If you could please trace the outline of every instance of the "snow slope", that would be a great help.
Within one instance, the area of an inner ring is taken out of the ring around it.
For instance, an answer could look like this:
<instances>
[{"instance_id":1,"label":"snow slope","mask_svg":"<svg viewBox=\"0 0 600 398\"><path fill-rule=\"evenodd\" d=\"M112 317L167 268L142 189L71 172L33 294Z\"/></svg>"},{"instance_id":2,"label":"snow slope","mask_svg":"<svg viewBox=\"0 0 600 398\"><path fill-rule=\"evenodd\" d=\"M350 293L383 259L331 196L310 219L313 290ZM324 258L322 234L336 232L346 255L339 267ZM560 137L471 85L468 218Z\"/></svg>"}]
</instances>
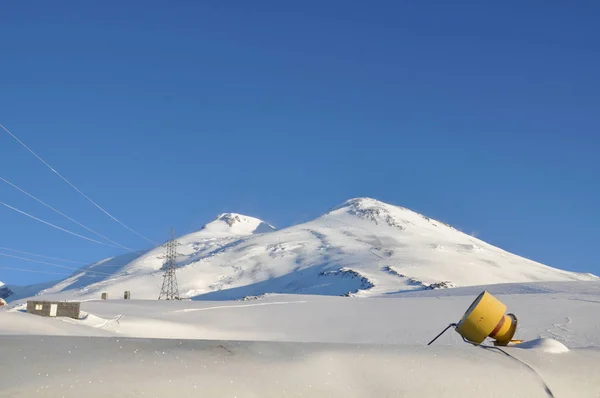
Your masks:
<instances>
[{"instance_id":1,"label":"snow slope","mask_svg":"<svg viewBox=\"0 0 600 398\"><path fill-rule=\"evenodd\" d=\"M420 291L366 299L309 295L288 295L270 294L256 299L244 301L190 301L126 300L120 299L83 301L81 309L84 313L81 320L34 317L22 312L25 302L12 302L0 325L0 334L6 334L5 328L27 334L72 335L88 335L81 329L59 333L54 330L46 332L46 325L66 324L89 328L90 333L108 332L115 336L160 338L306 342L362 344L409 344L424 345L441 329L450 323L457 322L473 300L483 290L487 290L503 301L519 319L519 338L530 340L542 337L552 337L571 347L600 347L600 317L596 316L600 310L600 282L553 282L547 283L506 284L439 290ZM440 340L439 344L462 343L458 335L450 334ZM22 321L28 321L27 325L18 325Z\"/></svg>"},{"instance_id":2,"label":"snow slope","mask_svg":"<svg viewBox=\"0 0 600 398\"><path fill-rule=\"evenodd\" d=\"M218 301L98 300L82 302L82 319L48 318L23 313L23 304L15 303L0 312L0 357L6 365L0 373L0 396L25 397L37 395L51 397L147 396L270 397L295 396L330 397L398 396L407 397L548 397L543 384L547 384L556 397L598 397L600 388L600 282L552 282L498 285L422 291L365 299L309 295L269 295L249 301ZM524 345L504 348L507 352L532 367L535 371L501 353L467 345L451 329L430 347L425 344L451 322L456 322L482 288L490 290L520 318L516 338L528 340Z\"/></svg>"},{"instance_id":3,"label":"snow slope","mask_svg":"<svg viewBox=\"0 0 600 398\"><path fill-rule=\"evenodd\" d=\"M51 281L38 284L24 286L6 285L0 287L0 298L4 298L11 301L17 300L23 298L34 296L44 289L48 287L53 286L58 282L54 281Z\"/></svg>"},{"instance_id":4,"label":"snow slope","mask_svg":"<svg viewBox=\"0 0 600 398\"><path fill-rule=\"evenodd\" d=\"M459 231L445 224L404 208L390 205L369 198L359 198L347 201L324 215L309 222L278 230L258 219L233 213L223 214L199 231L179 238L178 279L181 296L205 300L239 299L268 293L373 296L416 290L501 283L552 281L598 280L596 276L559 270L512 254ZM83 268L68 278L40 293L61 298L97 299L101 292L108 292L110 297L120 297L126 289L131 291L134 298L155 299L158 295L162 280L161 268L164 262L164 247L159 247L140 256L127 255L106 260Z\"/></svg>"}]
</instances>

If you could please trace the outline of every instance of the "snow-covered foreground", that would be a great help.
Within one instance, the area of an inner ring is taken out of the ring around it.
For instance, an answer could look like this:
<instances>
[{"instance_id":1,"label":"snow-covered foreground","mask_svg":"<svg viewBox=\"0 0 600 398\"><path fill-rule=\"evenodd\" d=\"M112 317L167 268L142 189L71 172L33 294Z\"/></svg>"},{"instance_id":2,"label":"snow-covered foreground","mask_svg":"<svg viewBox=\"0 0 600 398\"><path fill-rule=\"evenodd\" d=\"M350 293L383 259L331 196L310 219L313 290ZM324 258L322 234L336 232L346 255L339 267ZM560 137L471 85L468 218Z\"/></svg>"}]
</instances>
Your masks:
<instances>
[{"instance_id":1,"label":"snow-covered foreground","mask_svg":"<svg viewBox=\"0 0 600 398\"><path fill-rule=\"evenodd\" d=\"M482 287L470 287L389 295L385 298L350 298L307 295L269 295L246 301L181 301L129 300L87 301L82 303L83 316L80 320L44 318L22 312L22 303L16 302L0 312L0 357L5 365L0 373L0 396L61 396L188 396L235 397L330 396L484 397L493 396L548 397L539 377L522 364L500 353L466 345L454 331L449 331L430 347L425 344L447 325L458 320ZM484 287L503 301L520 320L516 337L531 341L524 345L505 348L507 352L531 365L548 385L556 397L600 397L600 282L556 282L547 283L493 285Z\"/></svg>"},{"instance_id":2,"label":"snow-covered foreground","mask_svg":"<svg viewBox=\"0 0 600 398\"><path fill-rule=\"evenodd\" d=\"M422 345L426 343L440 330L451 322L457 322L478 293L485 289L498 296L519 319L519 337L529 340L541 337L551 337L571 347L600 346L600 282L556 282L552 283L511 284L414 292L367 299L305 295L267 295L255 300L239 301L217 301L95 300L82 302L82 320L42 318L21 312L25 306L19 302L13 303L8 311L0 312L0 334L15 333L76 336L99 335L157 338L310 342L345 343L402 344ZM458 335L453 332L438 342L448 344L462 343Z\"/></svg>"},{"instance_id":3,"label":"snow-covered foreground","mask_svg":"<svg viewBox=\"0 0 600 398\"><path fill-rule=\"evenodd\" d=\"M472 347L361 346L353 345L175 340L36 337L11 337L2 338L0 355L10 360L10 366L4 367L0 381L0 393L5 396L82 397L122 397L137 396L160 397L389 397L547 397L545 390L536 375L520 364L499 354ZM529 350L520 350L518 356L539 370L556 397L597 397L598 377L600 369L598 352L577 350L562 354L545 354Z\"/></svg>"}]
</instances>

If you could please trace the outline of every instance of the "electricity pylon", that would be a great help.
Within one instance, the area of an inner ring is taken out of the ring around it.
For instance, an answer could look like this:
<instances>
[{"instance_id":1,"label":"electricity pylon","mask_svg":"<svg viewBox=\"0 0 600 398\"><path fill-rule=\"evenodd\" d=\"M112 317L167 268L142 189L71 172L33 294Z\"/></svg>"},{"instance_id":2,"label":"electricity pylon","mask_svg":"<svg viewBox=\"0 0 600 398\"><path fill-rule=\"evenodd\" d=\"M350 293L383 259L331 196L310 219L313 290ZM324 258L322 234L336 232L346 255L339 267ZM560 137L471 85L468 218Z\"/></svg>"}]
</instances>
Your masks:
<instances>
[{"instance_id":1,"label":"electricity pylon","mask_svg":"<svg viewBox=\"0 0 600 398\"><path fill-rule=\"evenodd\" d=\"M158 300L180 300L179 296L178 285L176 277L176 273L177 265L176 261L177 257L177 248L178 244L175 238L173 229L171 229L170 240L164 245L166 248L166 259L164 267L163 283Z\"/></svg>"}]
</instances>

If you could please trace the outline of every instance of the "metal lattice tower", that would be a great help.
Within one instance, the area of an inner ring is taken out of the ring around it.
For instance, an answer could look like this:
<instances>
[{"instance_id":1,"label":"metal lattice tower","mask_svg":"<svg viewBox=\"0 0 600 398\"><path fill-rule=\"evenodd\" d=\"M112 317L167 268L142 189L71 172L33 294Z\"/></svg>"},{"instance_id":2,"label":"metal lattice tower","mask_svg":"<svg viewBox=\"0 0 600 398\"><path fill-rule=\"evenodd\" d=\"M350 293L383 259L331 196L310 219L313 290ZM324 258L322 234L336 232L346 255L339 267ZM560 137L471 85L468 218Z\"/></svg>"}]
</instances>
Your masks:
<instances>
[{"instance_id":1,"label":"metal lattice tower","mask_svg":"<svg viewBox=\"0 0 600 398\"><path fill-rule=\"evenodd\" d=\"M168 300L179 300L179 294L178 285L176 277L176 271L177 265L176 261L177 255L177 248L178 244L175 238L173 229L171 229L170 240L164 245L166 248L166 259L164 267L165 272L164 272L162 288L159 296L159 300L163 299Z\"/></svg>"}]
</instances>

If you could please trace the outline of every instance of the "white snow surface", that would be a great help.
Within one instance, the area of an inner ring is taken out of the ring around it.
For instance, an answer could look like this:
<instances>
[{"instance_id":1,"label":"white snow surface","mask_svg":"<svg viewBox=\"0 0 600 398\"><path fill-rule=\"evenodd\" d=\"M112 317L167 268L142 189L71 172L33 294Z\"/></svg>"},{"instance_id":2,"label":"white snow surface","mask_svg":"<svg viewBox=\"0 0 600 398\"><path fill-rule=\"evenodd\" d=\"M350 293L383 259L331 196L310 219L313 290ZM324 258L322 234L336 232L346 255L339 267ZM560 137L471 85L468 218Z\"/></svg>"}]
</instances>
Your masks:
<instances>
[{"instance_id":1,"label":"white snow surface","mask_svg":"<svg viewBox=\"0 0 600 398\"><path fill-rule=\"evenodd\" d=\"M199 231L178 238L178 283L181 297L209 300L237 299L269 293L290 294L347 295L373 297L414 290L501 283L547 281L599 280L595 275L571 272L550 267L507 252L461 232L445 224L404 208L390 205L368 198L358 198L347 201L315 220L279 230L258 219L233 213L222 214ZM160 246L139 256L130 254L104 260L82 268L71 276L51 286L32 287L22 290L11 288L16 294L7 300L14 300L37 293L42 295L62 293L61 298L97 299L103 291L114 297L120 297L128 289L134 298L156 299L162 283L165 248Z\"/></svg>"},{"instance_id":2,"label":"white snow surface","mask_svg":"<svg viewBox=\"0 0 600 398\"><path fill-rule=\"evenodd\" d=\"M178 278L181 295L193 300L158 301L165 250L162 246L139 255L133 254L111 258L86 266L60 282L28 287L8 287L15 292L9 305L0 308L0 357L5 365L0 372L0 396L17 397L130 397L135 396L292 397L548 397L544 382L556 397L600 397L600 281L596 276L560 270L508 253L446 225L406 209L363 198L350 200L313 221L279 230L255 218L227 212L201 230L178 238ZM498 351L468 345L451 329L431 346L425 344L450 323L457 321L482 289L494 294L519 318L516 338L526 340L523 344L503 348L513 359ZM81 300L81 319L42 317L25 313L26 297L37 294L43 299ZM122 300L124 290L131 291L133 300ZM98 300L102 292L109 292L109 300Z\"/></svg>"},{"instance_id":3,"label":"white snow surface","mask_svg":"<svg viewBox=\"0 0 600 398\"><path fill-rule=\"evenodd\" d=\"M130 397L135 396L279 397L286 396L337 397L399 396L406 397L547 397L543 383L547 384L556 397L599 397L600 380L600 282L551 282L484 286L438 290L416 291L377 298L364 298L271 294L245 301L173 301L112 299L83 301L81 319L39 317L24 312L24 301L14 302L0 312L0 357L5 365L0 374L0 396L18 397L41 396L51 397L108 396ZM431 346L426 343L451 322L457 322L479 292L484 289L493 292L520 320L515 338L526 340L523 344L503 348L506 352L533 368L537 374L523 364L496 351L472 346L463 342L455 331L450 330Z\"/></svg>"},{"instance_id":4,"label":"white snow surface","mask_svg":"<svg viewBox=\"0 0 600 398\"><path fill-rule=\"evenodd\" d=\"M210 223L205 225L202 229L203 235L207 235L212 237L220 235L226 236L237 235L241 235L241 236L274 231L276 228L259 219L235 213L223 213Z\"/></svg>"},{"instance_id":5,"label":"white snow surface","mask_svg":"<svg viewBox=\"0 0 600 398\"><path fill-rule=\"evenodd\" d=\"M560 342L556 340L549 338L540 338L533 340L524 342L519 344L516 348L525 349L539 349L543 351L543 352L556 354L568 352L569 350L567 346Z\"/></svg>"}]
</instances>

